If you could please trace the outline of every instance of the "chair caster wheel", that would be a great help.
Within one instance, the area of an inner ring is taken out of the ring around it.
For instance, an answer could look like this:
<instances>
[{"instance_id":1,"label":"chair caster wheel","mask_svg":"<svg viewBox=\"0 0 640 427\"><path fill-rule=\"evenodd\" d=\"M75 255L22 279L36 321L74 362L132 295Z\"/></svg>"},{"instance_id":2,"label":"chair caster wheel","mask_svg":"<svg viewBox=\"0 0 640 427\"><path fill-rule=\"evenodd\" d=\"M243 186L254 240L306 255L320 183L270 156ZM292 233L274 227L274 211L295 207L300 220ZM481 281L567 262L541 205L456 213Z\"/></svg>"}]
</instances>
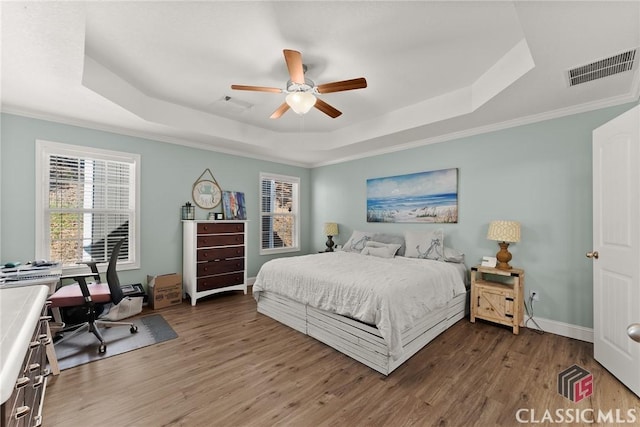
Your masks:
<instances>
[{"instance_id":1,"label":"chair caster wheel","mask_svg":"<svg viewBox=\"0 0 640 427\"><path fill-rule=\"evenodd\" d=\"M132 325L134 326L131 326L130 331L132 334L138 332L138 327L136 325Z\"/></svg>"},{"instance_id":2,"label":"chair caster wheel","mask_svg":"<svg viewBox=\"0 0 640 427\"><path fill-rule=\"evenodd\" d=\"M107 346L105 344L101 344L98 349L99 354L104 354L106 352Z\"/></svg>"}]
</instances>

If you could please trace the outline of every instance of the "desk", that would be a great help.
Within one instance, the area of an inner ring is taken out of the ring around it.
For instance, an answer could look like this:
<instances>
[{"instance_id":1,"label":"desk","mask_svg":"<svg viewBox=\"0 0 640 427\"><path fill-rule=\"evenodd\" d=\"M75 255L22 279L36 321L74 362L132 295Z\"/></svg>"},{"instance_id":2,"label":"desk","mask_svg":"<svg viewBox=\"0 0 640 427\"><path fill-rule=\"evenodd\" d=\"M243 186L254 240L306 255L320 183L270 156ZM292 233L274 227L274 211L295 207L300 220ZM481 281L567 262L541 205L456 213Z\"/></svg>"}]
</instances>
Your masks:
<instances>
[{"instance_id":1,"label":"desk","mask_svg":"<svg viewBox=\"0 0 640 427\"><path fill-rule=\"evenodd\" d=\"M52 339L44 334L44 329L48 323L47 316L42 316L47 296L47 286L30 286L0 289L0 405L2 403L0 425L12 425L9 420L20 418L17 425L42 425L42 405L46 389L48 372L43 350Z\"/></svg>"},{"instance_id":2,"label":"desk","mask_svg":"<svg viewBox=\"0 0 640 427\"><path fill-rule=\"evenodd\" d=\"M56 290L57 284L59 283L62 271L59 267L51 269L27 270L19 269L16 274L6 273L2 275L3 282L0 282L0 290L5 289L21 288L37 286L48 286L47 296L52 295ZM46 355L50 365L52 374L57 376L60 372L53 344L49 322L46 323L46 333L49 338L46 348ZM62 323L59 308L52 309L55 322Z\"/></svg>"}]
</instances>

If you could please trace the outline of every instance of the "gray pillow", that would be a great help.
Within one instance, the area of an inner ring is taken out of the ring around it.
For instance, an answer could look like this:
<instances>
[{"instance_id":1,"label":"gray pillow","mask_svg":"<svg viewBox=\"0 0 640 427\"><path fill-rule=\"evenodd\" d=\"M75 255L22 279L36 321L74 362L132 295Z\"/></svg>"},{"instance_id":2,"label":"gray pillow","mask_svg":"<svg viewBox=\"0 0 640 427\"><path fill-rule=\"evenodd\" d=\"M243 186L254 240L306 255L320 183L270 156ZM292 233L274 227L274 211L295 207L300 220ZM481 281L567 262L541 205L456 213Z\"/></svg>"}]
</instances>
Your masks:
<instances>
[{"instance_id":1,"label":"gray pillow","mask_svg":"<svg viewBox=\"0 0 640 427\"><path fill-rule=\"evenodd\" d=\"M452 248L446 247L444 249L444 259L446 262L459 263L464 263L464 253Z\"/></svg>"},{"instance_id":2,"label":"gray pillow","mask_svg":"<svg viewBox=\"0 0 640 427\"><path fill-rule=\"evenodd\" d=\"M405 241L404 236L395 234L387 233L376 233L372 236L372 240L378 242L392 244L399 244L400 246L399 250L397 251L396 256L404 256L406 247L405 246Z\"/></svg>"}]
</instances>

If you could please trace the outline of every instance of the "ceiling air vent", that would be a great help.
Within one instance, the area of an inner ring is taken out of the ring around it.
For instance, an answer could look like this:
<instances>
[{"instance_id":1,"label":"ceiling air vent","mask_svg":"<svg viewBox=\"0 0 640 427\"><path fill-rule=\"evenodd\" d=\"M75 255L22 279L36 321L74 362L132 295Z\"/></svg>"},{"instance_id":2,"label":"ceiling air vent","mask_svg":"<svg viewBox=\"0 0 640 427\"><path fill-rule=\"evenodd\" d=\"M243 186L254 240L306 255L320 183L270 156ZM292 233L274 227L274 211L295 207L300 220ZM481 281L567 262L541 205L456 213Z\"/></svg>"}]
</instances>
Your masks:
<instances>
[{"instance_id":1,"label":"ceiling air vent","mask_svg":"<svg viewBox=\"0 0 640 427\"><path fill-rule=\"evenodd\" d=\"M242 113L252 108L254 105L246 101L241 100L227 95L225 95L208 106L211 110L219 112L228 112L236 114Z\"/></svg>"},{"instance_id":2,"label":"ceiling air vent","mask_svg":"<svg viewBox=\"0 0 640 427\"><path fill-rule=\"evenodd\" d=\"M569 80L569 86L574 86L583 83L602 78L619 73L631 70L633 66L637 48L629 51L585 65L569 70L568 74Z\"/></svg>"}]
</instances>

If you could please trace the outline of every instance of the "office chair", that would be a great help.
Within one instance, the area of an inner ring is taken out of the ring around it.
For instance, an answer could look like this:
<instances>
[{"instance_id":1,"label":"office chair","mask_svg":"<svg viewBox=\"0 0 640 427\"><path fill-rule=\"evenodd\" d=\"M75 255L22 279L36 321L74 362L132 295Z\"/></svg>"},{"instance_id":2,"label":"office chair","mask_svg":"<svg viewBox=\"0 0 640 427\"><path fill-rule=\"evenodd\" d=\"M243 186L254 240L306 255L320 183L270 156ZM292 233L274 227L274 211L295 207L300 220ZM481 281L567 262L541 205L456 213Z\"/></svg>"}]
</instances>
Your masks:
<instances>
[{"instance_id":1,"label":"office chair","mask_svg":"<svg viewBox=\"0 0 640 427\"><path fill-rule=\"evenodd\" d=\"M109 327L116 326L129 326L131 334L138 331L137 326L129 322L118 322L99 320L97 318L95 303L106 303L119 304L124 298L116 270L117 261L120 249L125 240L123 237L113 248L106 273L107 283L87 283L86 277L96 277L97 268L94 272L95 263L91 268L93 273L87 274L64 276L60 279L73 278L77 283L63 286L48 298L52 308L77 307L84 307L88 320L79 325L73 325L74 330L55 343L57 344L66 340L86 329L97 337L100 342L98 350L101 354L106 352L107 346L98 327L103 326Z\"/></svg>"}]
</instances>

